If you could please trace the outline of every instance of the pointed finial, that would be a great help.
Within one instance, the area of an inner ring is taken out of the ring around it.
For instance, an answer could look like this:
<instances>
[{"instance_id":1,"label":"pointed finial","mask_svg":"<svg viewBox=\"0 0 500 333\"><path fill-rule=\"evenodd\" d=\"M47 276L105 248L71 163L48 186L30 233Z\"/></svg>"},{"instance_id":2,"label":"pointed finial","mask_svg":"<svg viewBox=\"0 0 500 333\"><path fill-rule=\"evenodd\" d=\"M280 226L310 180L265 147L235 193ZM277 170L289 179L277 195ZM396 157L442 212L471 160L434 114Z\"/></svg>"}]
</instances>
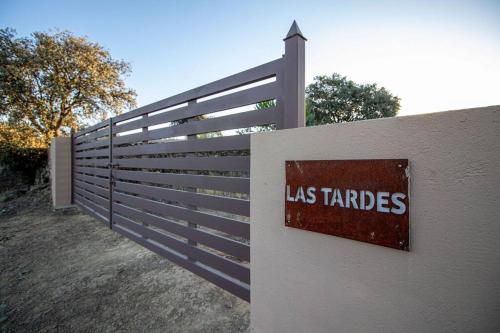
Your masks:
<instances>
[{"instance_id":1,"label":"pointed finial","mask_svg":"<svg viewBox=\"0 0 500 333\"><path fill-rule=\"evenodd\" d=\"M288 39L297 35L307 41L307 40L303 35L295 20L294 20L287 35L284 39L284 41Z\"/></svg>"}]
</instances>

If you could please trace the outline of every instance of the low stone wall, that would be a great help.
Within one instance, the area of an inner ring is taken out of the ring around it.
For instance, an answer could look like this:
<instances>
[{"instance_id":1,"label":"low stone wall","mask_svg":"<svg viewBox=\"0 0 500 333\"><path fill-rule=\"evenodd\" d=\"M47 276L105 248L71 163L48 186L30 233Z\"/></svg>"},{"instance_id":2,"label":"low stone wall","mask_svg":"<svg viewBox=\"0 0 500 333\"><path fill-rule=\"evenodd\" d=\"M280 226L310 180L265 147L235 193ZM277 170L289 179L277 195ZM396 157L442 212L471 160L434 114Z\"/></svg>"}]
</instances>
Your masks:
<instances>
[{"instance_id":1,"label":"low stone wall","mask_svg":"<svg viewBox=\"0 0 500 333\"><path fill-rule=\"evenodd\" d=\"M491 107L287 130L252 135L251 180L251 324L254 332L500 332L500 251L498 247L500 235L500 106ZM285 227L285 160L313 160L372 159L410 159L410 202L411 252L406 252L332 236Z\"/></svg>"}]
</instances>

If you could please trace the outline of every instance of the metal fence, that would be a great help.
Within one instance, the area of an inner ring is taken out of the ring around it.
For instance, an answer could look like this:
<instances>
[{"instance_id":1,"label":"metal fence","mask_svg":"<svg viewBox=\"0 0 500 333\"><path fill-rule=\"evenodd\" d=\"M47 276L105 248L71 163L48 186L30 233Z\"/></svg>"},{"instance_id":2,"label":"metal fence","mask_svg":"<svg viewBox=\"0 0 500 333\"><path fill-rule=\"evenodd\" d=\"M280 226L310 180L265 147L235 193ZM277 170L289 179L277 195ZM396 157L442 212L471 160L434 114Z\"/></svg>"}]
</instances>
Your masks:
<instances>
[{"instance_id":1,"label":"metal fence","mask_svg":"<svg viewBox=\"0 0 500 333\"><path fill-rule=\"evenodd\" d=\"M262 65L117 116L73 134L73 201L89 214L109 224L110 228L245 300L250 300L250 151L250 133L258 128L280 129L304 126L304 38L294 22L285 40L285 53L283 57Z\"/></svg>"}]
</instances>

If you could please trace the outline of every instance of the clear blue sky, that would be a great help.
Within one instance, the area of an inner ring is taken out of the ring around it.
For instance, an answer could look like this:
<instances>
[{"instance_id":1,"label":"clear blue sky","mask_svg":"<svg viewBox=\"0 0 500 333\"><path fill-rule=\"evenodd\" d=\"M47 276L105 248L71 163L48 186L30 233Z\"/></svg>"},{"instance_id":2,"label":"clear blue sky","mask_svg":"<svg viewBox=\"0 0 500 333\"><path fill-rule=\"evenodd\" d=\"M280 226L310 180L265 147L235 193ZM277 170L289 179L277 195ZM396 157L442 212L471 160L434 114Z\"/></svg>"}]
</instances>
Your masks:
<instances>
[{"instance_id":1,"label":"clear blue sky","mask_svg":"<svg viewBox=\"0 0 500 333\"><path fill-rule=\"evenodd\" d=\"M123 59L131 63L133 72L125 81L138 92L138 104L143 105L280 57L285 49L282 40L293 20L297 20L302 31L309 40L306 46L306 70L307 84L316 75L337 72L359 82L376 82L402 98L402 115L487 105L500 104L500 1L242 1L45 1L0 0L0 27L13 27L22 35L52 29L68 30L104 45L114 57Z\"/></svg>"}]
</instances>

